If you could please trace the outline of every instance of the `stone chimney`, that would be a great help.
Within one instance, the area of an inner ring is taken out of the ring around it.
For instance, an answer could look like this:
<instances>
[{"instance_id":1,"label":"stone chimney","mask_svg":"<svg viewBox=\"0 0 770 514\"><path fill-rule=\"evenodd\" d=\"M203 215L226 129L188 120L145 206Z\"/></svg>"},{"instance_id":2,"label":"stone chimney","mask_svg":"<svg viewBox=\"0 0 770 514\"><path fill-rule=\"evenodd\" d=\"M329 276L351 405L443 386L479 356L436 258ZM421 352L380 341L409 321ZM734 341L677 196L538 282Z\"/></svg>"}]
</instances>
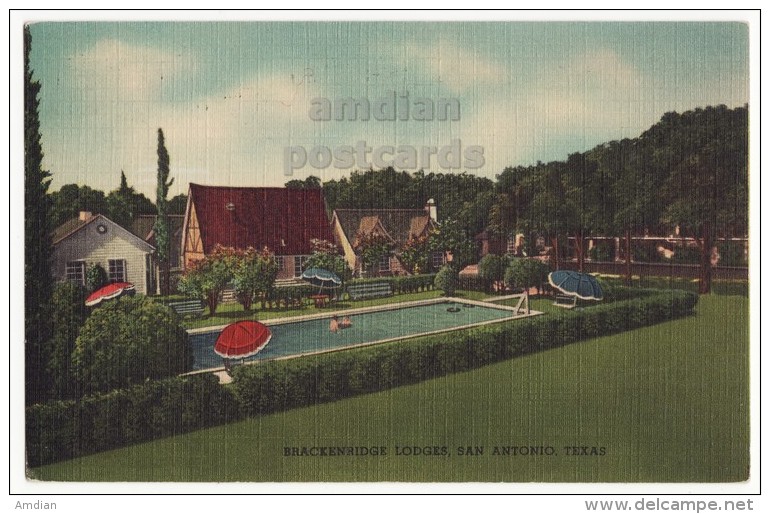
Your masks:
<instances>
[{"instance_id":1,"label":"stone chimney","mask_svg":"<svg viewBox=\"0 0 770 514\"><path fill-rule=\"evenodd\" d=\"M88 211L80 211L79 214L79 220L82 221L89 221L93 216L92 212Z\"/></svg>"},{"instance_id":2,"label":"stone chimney","mask_svg":"<svg viewBox=\"0 0 770 514\"><path fill-rule=\"evenodd\" d=\"M435 200L431 198L432 199L429 199L425 206L425 210L429 215L431 219L435 222L437 222L437 209Z\"/></svg>"}]
</instances>

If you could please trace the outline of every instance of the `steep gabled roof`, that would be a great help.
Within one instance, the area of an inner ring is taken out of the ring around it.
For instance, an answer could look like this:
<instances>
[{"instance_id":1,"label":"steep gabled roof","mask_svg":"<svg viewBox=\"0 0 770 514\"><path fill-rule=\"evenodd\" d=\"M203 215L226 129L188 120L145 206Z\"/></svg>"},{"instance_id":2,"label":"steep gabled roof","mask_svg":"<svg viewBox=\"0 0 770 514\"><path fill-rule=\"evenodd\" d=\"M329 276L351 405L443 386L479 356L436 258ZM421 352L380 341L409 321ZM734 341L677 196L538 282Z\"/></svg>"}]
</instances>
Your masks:
<instances>
[{"instance_id":1,"label":"steep gabled roof","mask_svg":"<svg viewBox=\"0 0 770 514\"><path fill-rule=\"evenodd\" d=\"M361 218L358 230L356 231L356 235L361 236L365 236L371 234L377 234L395 242L393 238L389 233L380 220L379 216L365 216Z\"/></svg>"},{"instance_id":2,"label":"steep gabled roof","mask_svg":"<svg viewBox=\"0 0 770 514\"><path fill-rule=\"evenodd\" d=\"M424 233L431 224L431 220L429 216L413 217L412 219L409 231L409 237L418 237Z\"/></svg>"},{"instance_id":3,"label":"steep gabled roof","mask_svg":"<svg viewBox=\"0 0 770 514\"><path fill-rule=\"evenodd\" d=\"M97 214L86 220L82 220L78 218L74 218L66 222L58 227L53 231L52 244L55 245L79 232L85 227L98 221L99 222L109 226L114 232L119 234L136 247L143 251L150 252L155 250L154 246L101 214Z\"/></svg>"},{"instance_id":4,"label":"steep gabled roof","mask_svg":"<svg viewBox=\"0 0 770 514\"><path fill-rule=\"evenodd\" d=\"M253 247L258 249L266 246L277 255L306 255L312 252L310 240L316 238L334 241L321 189L305 189L207 186L190 183L189 201L194 205L204 251L208 254L217 244L239 248Z\"/></svg>"},{"instance_id":5,"label":"steep gabled roof","mask_svg":"<svg viewBox=\"0 0 770 514\"><path fill-rule=\"evenodd\" d=\"M72 218L54 229L52 235L52 244L55 244L94 220L97 216L94 216L86 220L81 219L78 217Z\"/></svg>"},{"instance_id":6,"label":"steep gabled roof","mask_svg":"<svg viewBox=\"0 0 770 514\"><path fill-rule=\"evenodd\" d=\"M131 227L131 231L137 236L151 244L155 244L154 234L153 230L157 215L138 215L134 220ZM184 219L184 215L168 215L170 229L170 233L181 242L181 231L183 227ZM175 243L179 242L175 240Z\"/></svg>"},{"instance_id":7,"label":"steep gabled roof","mask_svg":"<svg viewBox=\"0 0 770 514\"><path fill-rule=\"evenodd\" d=\"M410 237L415 237L423 234L426 229L434 223L424 209L336 209L335 214L345 235L352 244L359 232L367 233L375 229L375 227L381 226L394 242L400 245L407 241Z\"/></svg>"}]
</instances>

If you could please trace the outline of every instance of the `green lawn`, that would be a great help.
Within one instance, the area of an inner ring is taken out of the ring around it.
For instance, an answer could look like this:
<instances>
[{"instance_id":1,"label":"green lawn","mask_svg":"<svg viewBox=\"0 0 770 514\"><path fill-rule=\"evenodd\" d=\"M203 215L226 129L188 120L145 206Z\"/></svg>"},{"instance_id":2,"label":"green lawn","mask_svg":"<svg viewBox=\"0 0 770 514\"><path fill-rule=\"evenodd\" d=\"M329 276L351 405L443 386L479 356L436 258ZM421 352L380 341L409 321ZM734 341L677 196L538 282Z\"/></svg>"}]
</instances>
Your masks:
<instances>
[{"instance_id":1,"label":"green lawn","mask_svg":"<svg viewBox=\"0 0 770 514\"><path fill-rule=\"evenodd\" d=\"M694 292L698 292L699 288L699 280L695 279L678 278L659 276L632 276L632 284L638 287L662 289L671 288L687 290ZM738 280L714 279L711 284L712 292L718 295L733 295L748 296L749 292L749 285L747 280ZM602 278L611 284L620 285L624 285L624 281L623 277L615 276L603 276Z\"/></svg>"},{"instance_id":2,"label":"green lawn","mask_svg":"<svg viewBox=\"0 0 770 514\"><path fill-rule=\"evenodd\" d=\"M31 471L36 479L64 481L308 481L400 481L717 482L746 480L749 466L748 298L708 295L700 299L697 316L580 343L393 390L257 418L47 466ZM387 456L284 457L285 446L387 446ZM554 456L493 456L495 446L552 446ZM447 447L448 455L396 456L396 447ZM459 455L458 447L483 447L483 455ZM565 447L586 447L587 455L568 455Z\"/></svg>"}]
</instances>

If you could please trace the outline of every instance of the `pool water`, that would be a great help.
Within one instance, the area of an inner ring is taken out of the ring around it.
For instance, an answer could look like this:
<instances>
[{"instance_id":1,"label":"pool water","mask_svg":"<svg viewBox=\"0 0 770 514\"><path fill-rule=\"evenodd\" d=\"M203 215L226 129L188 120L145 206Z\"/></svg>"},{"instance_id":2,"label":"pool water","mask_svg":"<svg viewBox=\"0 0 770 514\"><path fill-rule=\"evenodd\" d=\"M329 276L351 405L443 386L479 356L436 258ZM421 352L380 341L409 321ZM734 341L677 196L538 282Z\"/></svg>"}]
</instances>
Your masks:
<instances>
[{"instance_id":1,"label":"pool water","mask_svg":"<svg viewBox=\"0 0 770 514\"><path fill-rule=\"evenodd\" d=\"M319 319L281 323L278 319L269 324L273 335L266 347L256 355L246 360L261 360L326 351L367 343L421 334L458 327L511 318L515 312L505 309L456 302L439 302L354 314L350 316L352 326L334 333L330 331L331 316ZM194 334L190 336L195 358L194 369L199 370L223 366L223 359L214 353L213 348L220 331Z\"/></svg>"}]
</instances>

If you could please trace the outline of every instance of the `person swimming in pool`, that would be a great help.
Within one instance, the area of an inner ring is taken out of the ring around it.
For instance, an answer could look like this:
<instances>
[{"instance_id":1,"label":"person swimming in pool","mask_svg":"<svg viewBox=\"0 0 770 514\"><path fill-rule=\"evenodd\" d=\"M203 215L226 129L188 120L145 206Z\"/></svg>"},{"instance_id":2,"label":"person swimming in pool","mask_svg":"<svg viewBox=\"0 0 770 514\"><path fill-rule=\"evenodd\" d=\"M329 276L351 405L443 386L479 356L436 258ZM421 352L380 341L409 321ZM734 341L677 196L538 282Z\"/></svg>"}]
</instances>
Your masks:
<instances>
[{"instance_id":1,"label":"person swimming in pool","mask_svg":"<svg viewBox=\"0 0 770 514\"><path fill-rule=\"evenodd\" d=\"M329 328L330 332L336 333L338 332L340 327L338 319L338 318L335 314L331 319Z\"/></svg>"},{"instance_id":2,"label":"person swimming in pool","mask_svg":"<svg viewBox=\"0 0 770 514\"><path fill-rule=\"evenodd\" d=\"M341 322L339 324L339 328L346 329L344 328L349 328L352 324L351 320L349 316L345 316Z\"/></svg>"}]
</instances>

